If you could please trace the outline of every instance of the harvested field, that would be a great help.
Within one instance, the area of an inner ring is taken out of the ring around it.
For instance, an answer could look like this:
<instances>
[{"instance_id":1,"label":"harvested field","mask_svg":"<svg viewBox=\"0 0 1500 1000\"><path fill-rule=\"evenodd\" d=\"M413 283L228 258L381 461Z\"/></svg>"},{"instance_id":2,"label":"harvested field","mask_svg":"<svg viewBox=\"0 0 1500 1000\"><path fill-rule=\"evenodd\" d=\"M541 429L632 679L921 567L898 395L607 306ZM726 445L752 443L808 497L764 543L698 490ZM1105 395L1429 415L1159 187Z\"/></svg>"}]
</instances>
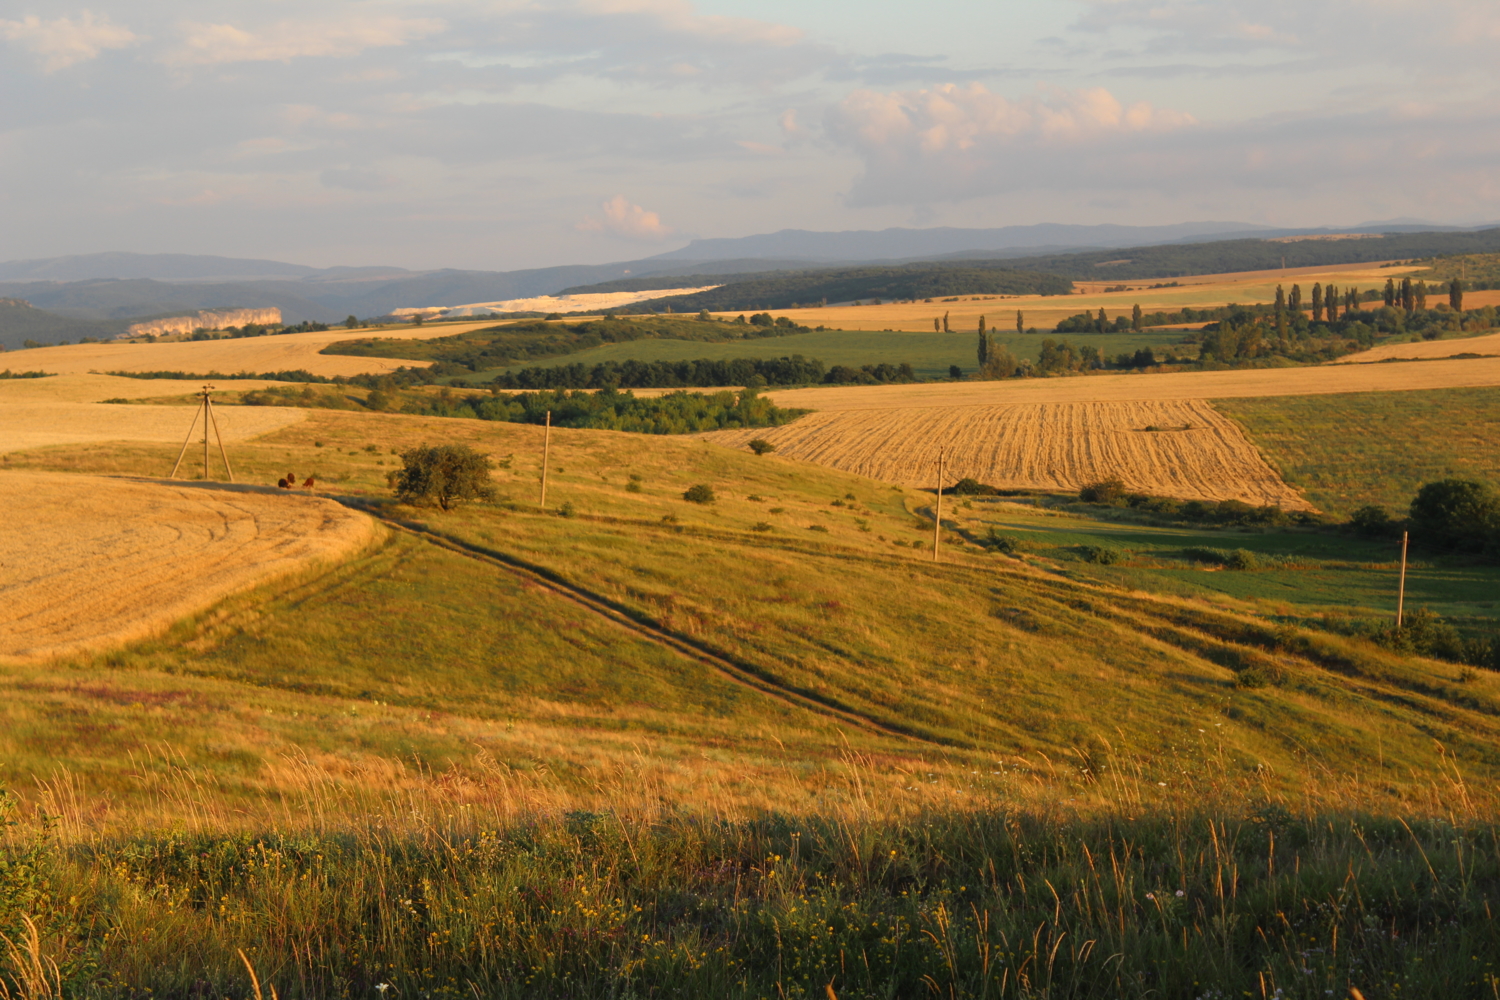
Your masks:
<instances>
[{"instance_id":1,"label":"harvested field","mask_svg":"<svg viewBox=\"0 0 1500 1000\"><path fill-rule=\"evenodd\" d=\"M0 379L0 407L19 404L100 402L107 399L146 399L188 395L197 391L203 383L171 379L142 379L94 374L73 374L34 379ZM232 380L219 384L220 389L242 391L291 384L282 382L261 380Z\"/></svg>"},{"instance_id":2,"label":"harvested field","mask_svg":"<svg viewBox=\"0 0 1500 1000\"><path fill-rule=\"evenodd\" d=\"M110 441L180 444L187 436L195 412L190 407L142 405L23 403L14 405L0 405L0 423L4 429L0 437L0 453L57 445ZM305 411L287 407L215 407L215 413L221 435L226 443L246 440L295 423L305 418ZM201 441L201 419L193 432L195 441Z\"/></svg>"},{"instance_id":3,"label":"harvested field","mask_svg":"<svg viewBox=\"0 0 1500 1000\"><path fill-rule=\"evenodd\" d=\"M330 500L243 488L46 473L0 473L0 500L11 523L28 528L0 535L0 585L7 613L0 623L0 658L31 660L127 643L158 633L180 619L261 582L358 549L374 537L375 522Z\"/></svg>"},{"instance_id":4,"label":"harvested field","mask_svg":"<svg viewBox=\"0 0 1500 1000\"><path fill-rule=\"evenodd\" d=\"M775 311L806 325L858 331L900 330L933 333L933 320L947 313L953 332L973 332L981 315L997 333L1013 330L1016 309L1023 311L1025 325L1049 334L1059 320L1086 311L1094 314L1102 307L1109 317L1125 314L1138 302L1146 313L1218 306L1272 302L1278 285L1300 284L1307 295L1313 283L1333 282L1340 287L1377 288L1390 276L1400 277L1408 273L1419 279L1427 268L1356 265L1203 275L1173 279L1175 287L1152 288L1160 279L1079 281L1072 296L957 296L948 301L847 305ZM1470 293L1465 299L1470 308L1485 303L1484 293ZM1104 288L1127 285L1126 292L1104 292Z\"/></svg>"},{"instance_id":5,"label":"harvested field","mask_svg":"<svg viewBox=\"0 0 1500 1000\"><path fill-rule=\"evenodd\" d=\"M1478 358L1364 365L1339 365L1296 368L1105 375L983 382L977 381L910 385L825 387L765 392L779 406L815 409L820 411L1055 402L1195 400L1236 397L1287 396L1487 386L1500 386L1500 358ZM1478 341L1441 341L1453 348L1448 353L1472 349L1453 345Z\"/></svg>"},{"instance_id":6,"label":"harvested field","mask_svg":"<svg viewBox=\"0 0 1500 1000\"><path fill-rule=\"evenodd\" d=\"M1500 355L1500 332L1473 337L1458 337L1429 341L1384 344L1363 352L1340 359L1338 364L1353 364L1383 361L1390 359L1444 359L1462 353L1472 353L1486 355Z\"/></svg>"},{"instance_id":7,"label":"harvested field","mask_svg":"<svg viewBox=\"0 0 1500 1000\"><path fill-rule=\"evenodd\" d=\"M10 367L77 375L93 371L182 371L200 373L215 371L223 373L288 371L300 369L326 377L386 372L401 367L426 367L431 362L325 355L318 353L329 344L371 334L416 339L445 337L496 324L481 323L389 328L377 331L339 328L327 331L235 339L157 343L93 343L31 349L6 358Z\"/></svg>"},{"instance_id":8,"label":"harvested field","mask_svg":"<svg viewBox=\"0 0 1500 1000\"><path fill-rule=\"evenodd\" d=\"M1071 491L1091 481L1117 476L1132 490L1183 499L1234 500L1289 509L1310 509L1310 505L1279 478L1235 424L1202 401L1033 404L818 412L780 428L715 432L704 437L720 445L741 446L757 436L774 442L781 455L911 487L932 487L936 482L939 449L946 449L946 483L968 476L1000 487Z\"/></svg>"}]
</instances>

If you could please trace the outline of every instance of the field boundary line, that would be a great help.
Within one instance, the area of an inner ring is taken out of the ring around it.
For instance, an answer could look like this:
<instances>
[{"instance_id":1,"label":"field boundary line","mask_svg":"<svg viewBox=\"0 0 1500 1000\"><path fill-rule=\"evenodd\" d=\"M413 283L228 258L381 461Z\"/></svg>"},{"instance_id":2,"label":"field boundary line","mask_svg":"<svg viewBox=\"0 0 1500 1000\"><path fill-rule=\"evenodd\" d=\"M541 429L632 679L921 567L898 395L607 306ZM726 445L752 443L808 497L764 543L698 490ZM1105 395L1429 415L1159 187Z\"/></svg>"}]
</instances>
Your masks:
<instances>
[{"instance_id":1,"label":"field boundary line","mask_svg":"<svg viewBox=\"0 0 1500 1000\"><path fill-rule=\"evenodd\" d=\"M474 560L498 566L582 607L621 628L716 670L733 682L802 709L823 715L874 733L936 745L972 749L969 745L932 736L900 725L885 722L815 692L806 691L766 675L759 667L732 658L723 652L675 634L639 617L632 610L566 580L554 571L520 558L457 539L425 527L382 515L359 501L339 500L390 527Z\"/></svg>"}]
</instances>

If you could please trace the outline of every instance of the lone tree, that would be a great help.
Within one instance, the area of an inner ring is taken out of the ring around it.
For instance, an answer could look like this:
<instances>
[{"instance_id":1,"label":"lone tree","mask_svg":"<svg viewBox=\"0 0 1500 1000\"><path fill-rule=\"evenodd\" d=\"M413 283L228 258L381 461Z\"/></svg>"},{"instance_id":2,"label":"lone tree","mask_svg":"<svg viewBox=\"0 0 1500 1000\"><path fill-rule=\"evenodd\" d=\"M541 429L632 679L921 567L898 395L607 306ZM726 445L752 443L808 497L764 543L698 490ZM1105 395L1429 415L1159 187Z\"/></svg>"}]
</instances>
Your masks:
<instances>
[{"instance_id":1,"label":"lone tree","mask_svg":"<svg viewBox=\"0 0 1500 1000\"><path fill-rule=\"evenodd\" d=\"M1137 332L1141 331L1143 327L1143 314L1139 303L1135 303L1132 309L1131 330Z\"/></svg>"},{"instance_id":2,"label":"lone tree","mask_svg":"<svg viewBox=\"0 0 1500 1000\"><path fill-rule=\"evenodd\" d=\"M1462 281L1459 279L1452 279L1449 283L1449 305L1456 312L1461 312L1463 307L1463 298L1464 290Z\"/></svg>"},{"instance_id":3,"label":"lone tree","mask_svg":"<svg viewBox=\"0 0 1500 1000\"><path fill-rule=\"evenodd\" d=\"M695 484L683 493L683 499L687 501L705 505L714 503L717 499L712 487L706 484Z\"/></svg>"},{"instance_id":4,"label":"lone tree","mask_svg":"<svg viewBox=\"0 0 1500 1000\"><path fill-rule=\"evenodd\" d=\"M1024 327L1023 312L1018 309L1016 313L1016 329L1018 334L1024 333Z\"/></svg>"},{"instance_id":5,"label":"lone tree","mask_svg":"<svg viewBox=\"0 0 1500 1000\"><path fill-rule=\"evenodd\" d=\"M1478 552L1500 540L1500 494L1487 484L1476 480L1448 479L1422 485L1409 507L1409 520L1414 538L1438 548L1461 551Z\"/></svg>"},{"instance_id":6,"label":"lone tree","mask_svg":"<svg viewBox=\"0 0 1500 1000\"><path fill-rule=\"evenodd\" d=\"M419 504L435 503L444 511L450 511L462 503L471 500L492 500L496 494L490 482L491 460L465 445L449 445L433 446L422 445L402 453L403 468L395 474L393 482L396 498L404 502Z\"/></svg>"},{"instance_id":7,"label":"lone tree","mask_svg":"<svg viewBox=\"0 0 1500 1000\"><path fill-rule=\"evenodd\" d=\"M355 315L351 314L347 316L344 325L349 329L356 329L359 325L358 319Z\"/></svg>"},{"instance_id":8,"label":"lone tree","mask_svg":"<svg viewBox=\"0 0 1500 1000\"><path fill-rule=\"evenodd\" d=\"M756 438L748 442L747 446L757 455L764 455L776 450L775 444L763 438Z\"/></svg>"}]
</instances>

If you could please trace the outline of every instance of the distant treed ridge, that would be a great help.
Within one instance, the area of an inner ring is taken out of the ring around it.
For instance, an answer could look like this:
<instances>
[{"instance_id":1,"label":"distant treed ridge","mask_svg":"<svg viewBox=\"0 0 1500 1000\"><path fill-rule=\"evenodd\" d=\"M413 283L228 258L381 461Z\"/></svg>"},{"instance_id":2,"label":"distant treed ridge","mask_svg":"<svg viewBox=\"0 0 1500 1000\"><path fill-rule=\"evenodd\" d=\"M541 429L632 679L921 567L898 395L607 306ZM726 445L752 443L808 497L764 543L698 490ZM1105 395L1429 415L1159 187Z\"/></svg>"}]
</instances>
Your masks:
<instances>
[{"instance_id":1,"label":"distant treed ridge","mask_svg":"<svg viewBox=\"0 0 1500 1000\"><path fill-rule=\"evenodd\" d=\"M927 264L898 267L867 267L796 272L772 272L753 276L704 292L683 296L666 296L633 305L631 311L650 311L669 308L679 312L706 310L713 312L793 308L823 303L862 300L915 300L965 294L1018 295L1066 295L1072 291L1072 281L1064 277L1005 266L966 263L960 266Z\"/></svg>"}]
</instances>

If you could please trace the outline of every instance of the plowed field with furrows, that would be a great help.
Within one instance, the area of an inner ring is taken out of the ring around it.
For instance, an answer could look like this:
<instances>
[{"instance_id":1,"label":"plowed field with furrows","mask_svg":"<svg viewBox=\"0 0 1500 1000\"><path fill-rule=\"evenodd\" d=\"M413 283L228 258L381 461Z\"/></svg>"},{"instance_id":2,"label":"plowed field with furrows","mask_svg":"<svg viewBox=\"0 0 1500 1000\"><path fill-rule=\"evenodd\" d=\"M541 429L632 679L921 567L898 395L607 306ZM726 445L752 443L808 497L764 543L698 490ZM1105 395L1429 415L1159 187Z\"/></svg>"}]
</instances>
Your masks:
<instances>
[{"instance_id":1,"label":"plowed field with furrows","mask_svg":"<svg viewBox=\"0 0 1500 1000\"><path fill-rule=\"evenodd\" d=\"M1115 476L1135 491L1190 500L1233 500L1300 510L1312 507L1281 480L1236 425L1204 401L1181 401L1061 403L815 412L781 428L714 432L703 437L716 443L736 447L758 437L774 442L780 455L911 487L932 487L937 483L939 451L945 452L944 480L949 485L964 476L1001 487L1072 491L1089 482Z\"/></svg>"}]
</instances>

